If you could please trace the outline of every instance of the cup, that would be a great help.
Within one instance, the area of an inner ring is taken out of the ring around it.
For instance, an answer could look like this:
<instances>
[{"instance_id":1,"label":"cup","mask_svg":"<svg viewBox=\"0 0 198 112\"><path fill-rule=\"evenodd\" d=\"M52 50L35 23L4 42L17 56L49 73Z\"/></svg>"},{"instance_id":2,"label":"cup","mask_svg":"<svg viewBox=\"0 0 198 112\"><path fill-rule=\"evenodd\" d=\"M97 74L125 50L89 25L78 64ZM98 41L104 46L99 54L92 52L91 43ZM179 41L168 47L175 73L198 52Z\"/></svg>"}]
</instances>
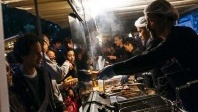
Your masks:
<instances>
[{"instance_id":1,"label":"cup","mask_svg":"<svg viewBox=\"0 0 198 112\"><path fill-rule=\"evenodd\" d=\"M96 80L98 73L98 71L91 71L91 75L90 73L92 81L92 85L93 87L97 87L98 85L98 81Z\"/></svg>"},{"instance_id":2,"label":"cup","mask_svg":"<svg viewBox=\"0 0 198 112\"><path fill-rule=\"evenodd\" d=\"M99 56L98 59L98 66L99 70L103 69L105 64L105 59L102 59L102 56Z\"/></svg>"}]
</instances>

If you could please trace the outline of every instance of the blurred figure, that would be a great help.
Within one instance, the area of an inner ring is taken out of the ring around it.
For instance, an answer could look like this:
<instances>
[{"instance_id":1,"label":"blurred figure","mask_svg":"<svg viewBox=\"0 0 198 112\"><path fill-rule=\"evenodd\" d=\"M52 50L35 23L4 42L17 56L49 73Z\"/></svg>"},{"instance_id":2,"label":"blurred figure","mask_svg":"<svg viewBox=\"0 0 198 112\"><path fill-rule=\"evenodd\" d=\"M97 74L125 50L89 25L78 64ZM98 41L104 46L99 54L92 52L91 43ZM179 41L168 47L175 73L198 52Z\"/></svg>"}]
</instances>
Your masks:
<instances>
[{"instance_id":1,"label":"blurred figure","mask_svg":"<svg viewBox=\"0 0 198 112\"><path fill-rule=\"evenodd\" d=\"M77 73L75 63L75 55L74 50L70 48L71 49L67 49L64 54L66 55L66 60L70 63L71 63L69 66L69 70L67 75L65 75L67 76L62 79L64 80L69 77L73 78L77 78Z\"/></svg>"},{"instance_id":2,"label":"blurred figure","mask_svg":"<svg viewBox=\"0 0 198 112\"><path fill-rule=\"evenodd\" d=\"M69 70L67 76L64 77L63 80L62 80L65 85L65 89L69 88L70 87L78 89L77 88L78 84L77 86L78 78L77 71L75 63L75 54L73 49L67 49L64 54L66 55L66 60L70 63L71 63L69 67Z\"/></svg>"},{"instance_id":3,"label":"blurred figure","mask_svg":"<svg viewBox=\"0 0 198 112\"><path fill-rule=\"evenodd\" d=\"M140 17L136 20L134 25L135 25L139 34L139 35L141 38L143 44L142 44L144 48L143 50L146 51L144 50L149 50L155 47L161 42L163 41L163 39L156 35L155 32L151 31L147 28L147 21L145 17L146 16L141 16L143 17Z\"/></svg>"},{"instance_id":4,"label":"blurred figure","mask_svg":"<svg viewBox=\"0 0 198 112\"><path fill-rule=\"evenodd\" d=\"M143 47L143 51L146 50L147 46L147 41L150 39L151 35L150 37L150 32L148 31L146 27L147 23L146 18L143 16L139 18L135 21L135 25L138 32L140 39L141 37L141 42Z\"/></svg>"},{"instance_id":5,"label":"blurred figure","mask_svg":"<svg viewBox=\"0 0 198 112\"><path fill-rule=\"evenodd\" d=\"M8 87L9 97L10 111L11 112L25 112L27 111L25 107L24 107L22 103L19 99L17 95L13 89L13 85L12 78L13 73L14 73L10 66L8 62L6 60L5 65L6 65L6 69L7 75L6 73L7 77Z\"/></svg>"},{"instance_id":6,"label":"blurred figure","mask_svg":"<svg viewBox=\"0 0 198 112\"><path fill-rule=\"evenodd\" d=\"M63 66L59 66L54 58L54 56L53 51L50 51L49 48L50 44L49 44L50 42L47 36L46 35L42 35L43 47L43 53L44 51L43 56L42 65L45 69L48 74L48 75L50 78L52 83L53 91L54 98L56 102L55 101L56 108L57 106L56 110L58 111L62 111L65 110L65 107L63 103L63 98L61 93L59 89L60 88L64 88L61 86L65 86L64 85L60 83L63 79L65 77L66 77L69 71L69 66L72 64L68 62L70 61L65 60L63 64L61 65ZM49 56L49 54L50 53L53 55ZM57 84L57 82L59 83L61 84ZM47 54L48 51L48 56Z\"/></svg>"},{"instance_id":7,"label":"blurred figure","mask_svg":"<svg viewBox=\"0 0 198 112\"><path fill-rule=\"evenodd\" d=\"M62 44L62 39L58 37L56 38L52 38L50 45L51 45L50 48L51 49L56 52L59 52L57 51L61 48Z\"/></svg>"},{"instance_id":8,"label":"blurred figure","mask_svg":"<svg viewBox=\"0 0 198 112\"><path fill-rule=\"evenodd\" d=\"M115 49L114 44L111 40L109 40L105 41L106 42L102 45L104 46L101 46L100 51L100 55L104 57L103 58L106 60L106 64L110 64L114 61L112 59L111 61L108 57L108 56L112 56L115 55L115 51L114 47Z\"/></svg>"},{"instance_id":9,"label":"blurred figure","mask_svg":"<svg viewBox=\"0 0 198 112\"><path fill-rule=\"evenodd\" d=\"M57 58L56 59L57 63L60 65L62 65L64 62L66 58L64 52L68 50L69 49L73 49L74 47L73 41L72 38L69 37L64 39L61 47L56 54L56 56L60 56Z\"/></svg>"},{"instance_id":10,"label":"blurred figure","mask_svg":"<svg viewBox=\"0 0 198 112\"><path fill-rule=\"evenodd\" d=\"M114 54L112 55L107 56L107 57L111 64L112 63L113 63L121 61L126 59L127 58L127 54L123 45L123 41L121 35L118 35L114 36L114 44L116 45Z\"/></svg>"},{"instance_id":11,"label":"blurred figure","mask_svg":"<svg viewBox=\"0 0 198 112\"><path fill-rule=\"evenodd\" d=\"M84 82L89 81L90 77L90 75L89 75L82 70L87 70L91 67L89 66L93 66L93 62L90 58L89 54L87 52L86 48L78 47L79 48L75 49L75 63L78 75L78 79L79 81L83 81Z\"/></svg>"},{"instance_id":12,"label":"blurred figure","mask_svg":"<svg viewBox=\"0 0 198 112\"><path fill-rule=\"evenodd\" d=\"M64 58L63 54L61 53L62 49L62 39L59 37L55 38L52 38L52 39L49 45L50 45L49 48L50 50L54 51L56 57L56 61L59 66L61 66L64 62L65 61Z\"/></svg>"},{"instance_id":13,"label":"blurred figure","mask_svg":"<svg viewBox=\"0 0 198 112\"><path fill-rule=\"evenodd\" d=\"M60 30L57 36L57 37L62 39L62 48L60 49L65 48L74 48L74 44L72 39L70 29L68 28L64 28Z\"/></svg>"},{"instance_id":14,"label":"blurred figure","mask_svg":"<svg viewBox=\"0 0 198 112\"><path fill-rule=\"evenodd\" d=\"M124 39L123 40L123 45L125 49L127 52L128 56L127 57L128 59L141 53L142 52L138 46L137 42L132 38L128 37ZM123 84L127 82L128 82L128 77L129 79L130 75L126 75L122 76L121 80L121 84ZM138 77L139 77L140 74L135 74L136 79Z\"/></svg>"},{"instance_id":15,"label":"blurred figure","mask_svg":"<svg viewBox=\"0 0 198 112\"><path fill-rule=\"evenodd\" d=\"M8 53L7 54L6 59L10 67L13 69L18 66L19 66L19 64L16 60L13 54L13 51L12 51Z\"/></svg>"},{"instance_id":16,"label":"blurred figure","mask_svg":"<svg viewBox=\"0 0 198 112\"><path fill-rule=\"evenodd\" d=\"M147 20L147 26L150 31L154 33L159 37L163 39L163 40L159 45L155 47L150 50L144 52L140 55L134 57L129 60L114 64L115 65L108 66L103 69L98 77L98 78L103 79L107 79L112 77L117 74L117 75L126 74L130 74L152 69L164 63L168 60L172 60L168 63L163 65L161 68L162 73L168 77L169 82L173 88L180 87L189 83L186 82L192 82L198 80L198 50L197 52L198 46L198 37L195 31L188 27L174 26L175 21L178 19L178 13L174 7L170 3L165 0L155 0L148 5L144 10L144 13ZM194 112L198 111L198 102L197 104L198 95L197 97L198 91L198 84L192 84L190 87L186 88L182 91L180 91L180 99L177 99L183 106L186 110Z\"/></svg>"},{"instance_id":17,"label":"blurred figure","mask_svg":"<svg viewBox=\"0 0 198 112\"><path fill-rule=\"evenodd\" d=\"M139 47L137 43L133 38L128 37L124 39L123 40L123 45L124 47L127 52L128 56L128 58L130 58L141 53L142 52Z\"/></svg>"},{"instance_id":18,"label":"blurred figure","mask_svg":"<svg viewBox=\"0 0 198 112\"><path fill-rule=\"evenodd\" d=\"M78 70L82 70L83 69L88 70L90 65L92 65L92 63L89 56L88 55L86 50L81 48L77 48L76 50L75 48L75 55L76 59L75 57L76 65Z\"/></svg>"},{"instance_id":19,"label":"blurred figure","mask_svg":"<svg viewBox=\"0 0 198 112\"><path fill-rule=\"evenodd\" d=\"M54 51L50 50L49 49L46 53L46 54L49 58L51 61L56 62L56 57Z\"/></svg>"},{"instance_id":20,"label":"blurred figure","mask_svg":"<svg viewBox=\"0 0 198 112\"><path fill-rule=\"evenodd\" d=\"M176 97L175 95L175 91L168 82L167 79L161 71L161 67L169 60L166 61L157 67L149 71L141 73L145 84L150 88L155 88L156 91L158 95L160 95L173 101L174 101ZM146 43L144 45L144 49L145 51L149 51L150 50L158 45L160 45L158 44L164 40L158 36L156 36L155 32L151 31L150 31L146 28L147 24L147 22L145 16L138 18L135 23L137 30L139 30L139 34L141 35L143 39L141 40L146 40Z\"/></svg>"},{"instance_id":21,"label":"blurred figure","mask_svg":"<svg viewBox=\"0 0 198 112\"><path fill-rule=\"evenodd\" d=\"M73 49L74 48L74 44L72 38L65 38L63 42L63 46L66 48L72 48Z\"/></svg>"},{"instance_id":22,"label":"blurred figure","mask_svg":"<svg viewBox=\"0 0 198 112\"><path fill-rule=\"evenodd\" d=\"M68 48L72 48L73 49L74 48L74 44L71 36L70 28L63 28L58 32L57 37L61 40L62 44L62 45L59 49L57 53L55 53L56 55L56 60L58 64L58 65L62 65L64 63L65 59L64 51Z\"/></svg>"},{"instance_id":23,"label":"blurred figure","mask_svg":"<svg viewBox=\"0 0 198 112\"><path fill-rule=\"evenodd\" d=\"M66 98L65 103L67 107L67 111L70 112L79 112L79 109L81 105L81 101L79 97L80 96L77 96L74 92L72 88L68 88L67 92L66 93Z\"/></svg>"},{"instance_id":24,"label":"blurred figure","mask_svg":"<svg viewBox=\"0 0 198 112\"><path fill-rule=\"evenodd\" d=\"M14 72L13 71L10 66L8 62L7 61L5 62L6 68L7 75L6 73L7 77L8 86L10 86L8 87L12 86L12 76Z\"/></svg>"},{"instance_id":25,"label":"blurred figure","mask_svg":"<svg viewBox=\"0 0 198 112\"><path fill-rule=\"evenodd\" d=\"M48 76L45 72L43 68L41 67L42 57L41 53L42 49L39 38L36 35L32 34L26 34L23 36L19 37L14 45L13 53L19 63L21 63L21 66L17 67L14 71L13 78L13 91L15 92L19 99L18 100L23 103L24 108L26 108L27 112L36 112L34 111L41 112L47 111L50 112L54 112L55 110L54 104L53 106L54 101L52 97L50 80Z\"/></svg>"},{"instance_id":26,"label":"blurred figure","mask_svg":"<svg viewBox=\"0 0 198 112\"><path fill-rule=\"evenodd\" d=\"M49 75L50 73L51 78L56 80L57 81L61 81L67 74L69 70L69 66L72 64L70 63L66 60L64 62L62 65L63 66L59 66L56 62L50 60L50 58L46 55L48 54L46 54L49 49L50 44L49 44L50 42L47 36L45 35L43 35L42 38L43 44L44 56L43 56L45 60L45 61L44 63L44 59L42 62L42 66L45 67L46 71L48 71ZM46 65L45 63L46 62Z\"/></svg>"},{"instance_id":27,"label":"blurred figure","mask_svg":"<svg viewBox=\"0 0 198 112\"><path fill-rule=\"evenodd\" d=\"M77 70L75 64L75 55L74 50L70 48L71 49L67 49L64 54L66 55L66 60L70 62L72 64L69 67L69 71L66 77L63 78L63 82L65 89L64 87L61 91L63 95L65 103L67 107L68 112L78 112L79 107L80 107L79 103L81 102L78 96L79 91L77 90L79 90L78 83L78 77ZM74 100L75 98L75 102ZM77 98L79 99L76 99Z\"/></svg>"}]
</instances>

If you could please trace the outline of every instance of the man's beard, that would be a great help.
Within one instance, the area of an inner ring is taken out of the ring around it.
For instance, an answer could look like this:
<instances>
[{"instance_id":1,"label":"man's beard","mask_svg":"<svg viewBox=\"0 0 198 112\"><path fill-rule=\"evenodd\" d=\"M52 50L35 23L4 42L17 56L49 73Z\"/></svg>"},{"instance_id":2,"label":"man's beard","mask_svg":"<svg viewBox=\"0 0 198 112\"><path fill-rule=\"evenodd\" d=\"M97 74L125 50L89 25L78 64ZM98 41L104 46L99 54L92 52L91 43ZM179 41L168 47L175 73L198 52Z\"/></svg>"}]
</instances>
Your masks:
<instances>
[{"instance_id":1,"label":"man's beard","mask_svg":"<svg viewBox=\"0 0 198 112\"><path fill-rule=\"evenodd\" d=\"M148 29L152 38L153 38L157 37L157 35L154 29L147 27L147 31Z\"/></svg>"},{"instance_id":2,"label":"man's beard","mask_svg":"<svg viewBox=\"0 0 198 112\"><path fill-rule=\"evenodd\" d=\"M151 29L150 34L152 38L156 38L157 36L156 32L153 30L152 31Z\"/></svg>"}]
</instances>

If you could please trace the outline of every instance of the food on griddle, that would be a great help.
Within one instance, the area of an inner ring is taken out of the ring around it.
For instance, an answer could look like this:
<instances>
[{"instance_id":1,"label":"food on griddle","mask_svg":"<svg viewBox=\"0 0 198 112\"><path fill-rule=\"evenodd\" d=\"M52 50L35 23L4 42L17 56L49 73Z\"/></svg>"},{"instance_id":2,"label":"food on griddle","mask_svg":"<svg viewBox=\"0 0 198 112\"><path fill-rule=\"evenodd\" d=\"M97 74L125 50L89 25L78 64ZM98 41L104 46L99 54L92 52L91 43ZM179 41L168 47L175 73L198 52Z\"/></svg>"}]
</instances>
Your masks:
<instances>
[{"instance_id":1,"label":"food on griddle","mask_svg":"<svg viewBox=\"0 0 198 112\"><path fill-rule=\"evenodd\" d=\"M119 84L118 84L112 87L112 89L113 92L118 92L122 90L123 88L124 87Z\"/></svg>"},{"instance_id":2,"label":"food on griddle","mask_svg":"<svg viewBox=\"0 0 198 112\"><path fill-rule=\"evenodd\" d=\"M125 85L123 87L124 90L129 90L130 89L129 86Z\"/></svg>"}]
</instances>

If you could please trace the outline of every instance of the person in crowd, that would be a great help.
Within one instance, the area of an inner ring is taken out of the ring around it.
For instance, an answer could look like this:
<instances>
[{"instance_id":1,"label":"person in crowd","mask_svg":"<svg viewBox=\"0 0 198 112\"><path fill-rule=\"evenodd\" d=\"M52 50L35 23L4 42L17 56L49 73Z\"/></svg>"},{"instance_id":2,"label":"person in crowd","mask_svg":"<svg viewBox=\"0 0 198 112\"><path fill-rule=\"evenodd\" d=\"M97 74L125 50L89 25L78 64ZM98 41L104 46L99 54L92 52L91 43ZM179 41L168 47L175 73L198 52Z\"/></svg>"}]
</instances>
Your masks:
<instances>
[{"instance_id":1,"label":"person in crowd","mask_svg":"<svg viewBox=\"0 0 198 112\"><path fill-rule=\"evenodd\" d=\"M90 57L85 48L80 48L79 46L76 50L75 48L75 58L76 56L75 60L76 64L78 70L82 70L83 69L88 70L90 65L92 65L93 62L91 61Z\"/></svg>"},{"instance_id":2,"label":"person in crowd","mask_svg":"<svg viewBox=\"0 0 198 112\"><path fill-rule=\"evenodd\" d=\"M53 98L52 97L50 80L48 76L45 72L43 68L41 67L42 57L42 53L41 55L42 50L42 46L41 45L40 40L36 35L32 34L25 34L25 35L18 38L17 39L15 44L14 45L13 51L14 55L17 60L21 65L14 69L13 80L13 89L12 89L18 98L18 99L23 105L27 112L45 112L43 111L53 112L55 111L54 102Z\"/></svg>"},{"instance_id":3,"label":"person in crowd","mask_svg":"<svg viewBox=\"0 0 198 112\"><path fill-rule=\"evenodd\" d=\"M89 66L93 66L93 61L94 61L91 56L91 54L87 47L88 46L82 43L75 49L75 57L77 58L75 58L77 69L80 70L84 69L87 70L91 67Z\"/></svg>"},{"instance_id":4,"label":"person in crowd","mask_svg":"<svg viewBox=\"0 0 198 112\"><path fill-rule=\"evenodd\" d=\"M56 60L50 58L49 53L50 50L49 49L50 44L49 44L50 42L47 36L46 35L42 35L43 47L43 56L42 65L45 69L49 76L51 80L53 89L54 97L54 99L57 101L55 102L57 109L56 107L57 111L61 111L65 110L65 108L63 102L63 98L61 93L59 89L59 88L63 88L65 86L67 85L62 84L60 82L63 80L64 77L66 77L69 71L69 67L73 64L69 63L69 61L65 60L65 62L61 65L63 66L59 66L56 61ZM61 84L58 84L56 83L58 82ZM55 57L53 56L52 56L53 58ZM48 52L48 56L47 54Z\"/></svg>"},{"instance_id":5,"label":"person in crowd","mask_svg":"<svg viewBox=\"0 0 198 112\"><path fill-rule=\"evenodd\" d=\"M51 61L49 57L46 55L48 54L46 54L49 49L50 43L50 42L47 36L46 35L42 35L43 45L43 53L44 51L43 55L45 56L43 56L45 60L42 61L42 66L45 67L46 71L48 71L49 75L50 73L51 78L57 80L55 81L60 81L67 75L69 70L69 66L72 64L68 62L70 61L65 60L63 64L61 65L63 66L59 66L56 62Z\"/></svg>"},{"instance_id":6,"label":"person in crowd","mask_svg":"<svg viewBox=\"0 0 198 112\"><path fill-rule=\"evenodd\" d=\"M8 53L7 54L6 59L8 63L11 68L15 68L15 67L19 66L19 64L16 60L13 54L13 51L12 51Z\"/></svg>"},{"instance_id":7,"label":"person in crowd","mask_svg":"<svg viewBox=\"0 0 198 112\"><path fill-rule=\"evenodd\" d=\"M78 102L79 104L80 100L78 96L79 91L77 90L79 90L78 83L78 79L77 70L75 64L75 54L73 49L71 47L70 49L68 48L65 52L64 54L66 55L66 60L70 62L72 65L69 66L69 71L67 76L62 79L63 83L67 86L60 91L62 92L64 99L64 101L67 107L68 112L69 111L74 110L71 112L75 111L73 112L78 112L79 106L81 105L77 104ZM74 95L76 99L77 97L78 99L78 101L73 101ZM71 109L73 106L77 108L74 109ZM68 93L72 92L72 95L66 93ZM72 100L70 103L70 99ZM70 104L71 103L73 104Z\"/></svg>"},{"instance_id":8,"label":"person in crowd","mask_svg":"<svg viewBox=\"0 0 198 112\"><path fill-rule=\"evenodd\" d=\"M66 55L66 60L70 63L71 63L69 67L69 70L67 76L63 78L63 80L67 79L69 77L73 78L77 78L77 73L75 63L75 54L73 49L71 48L69 49L67 49L64 54Z\"/></svg>"},{"instance_id":9,"label":"person in crowd","mask_svg":"<svg viewBox=\"0 0 198 112\"><path fill-rule=\"evenodd\" d=\"M175 22L178 18L178 12L168 1L164 0L155 0L148 5L144 10L144 13L147 20L147 27L150 31L155 33L159 37L164 40L157 46L149 50L144 52L137 56L131 58L131 59L124 61L108 66L101 70L99 76L98 74L98 79L107 79L112 77L116 75L136 73L141 72L152 69L160 65L168 60L172 60L168 63L161 67L162 73L166 75L170 84L174 88L181 88L178 100L183 106L186 110L194 112L198 110L198 102L197 104L198 95L197 97L198 92L197 87L198 87L196 83L192 83L198 80L198 51L195 49L198 49L198 37L195 31L188 27L180 26L175 26ZM192 85L182 89L181 87L187 84L192 84Z\"/></svg>"},{"instance_id":10,"label":"person in crowd","mask_svg":"<svg viewBox=\"0 0 198 112\"><path fill-rule=\"evenodd\" d=\"M147 47L148 49L147 44L149 42L146 42L150 39L151 35L150 37L150 32L148 31L146 27L147 23L145 17L143 16L141 17L136 20L134 26L135 24L138 33L141 40L142 48L143 46L143 51L146 50Z\"/></svg>"},{"instance_id":11,"label":"person in crowd","mask_svg":"<svg viewBox=\"0 0 198 112\"><path fill-rule=\"evenodd\" d=\"M141 53L142 52L139 46L138 45L137 41L132 38L128 37L127 37L123 39L123 45L125 49L127 52L127 59L131 58L132 57ZM124 75L126 76L122 76L121 81L122 84L126 83L127 81L128 83L128 77L129 79L130 75ZM137 76L139 76L137 73L135 76L137 79Z\"/></svg>"},{"instance_id":12,"label":"person in crowd","mask_svg":"<svg viewBox=\"0 0 198 112\"><path fill-rule=\"evenodd\" d=\"M106 62L105 61L106 66L108 64L110 64L115 61L109 59L108 56L114 56L115 54L115 50L114 41L113 43L111 39L106 41L105 41L103 45L102 47L101 45L100 51L100 55L104 57L102 58L104 58Z\"/></svg>"},{"instance_id":13,"label":"person in crowd","mask_svg":"<svg viewBox=\"0 0 198 112\"><path fill-rule=\"evenodd\" d=\"M61 91L59 89L65 88L63 87L67 85L61 84L57 84L57 81L54 79L51 80L54 96L55 94L55 98L56 102L55 103L57 107L56 106L57 111L61 111L62 112L64 110L66 110L66 108L63 101L64 101L63 98ZM46 53L46 54L53 63L56 63L55 55L54 51L50 50L49 49Z\"/></svg>"},{"instance_id":14,"label":"person in crowd","mask_svg":"<svg viewBox=\"0 0 198 112\"><path fill-rule=\"evenodd\" d=\"M52 38L50 45L51 45L50 48L51 49L55 51L56 52L61 48L62 44L62 39L58 37L54 38Z\"/></svg>"},{"instance_id":15,"label":"person in crowd","mask_svg":"<svg viewBox=\"0 0 198 112\"><path fill-rule=\"evenodd\" d=\"M66 38L63 40L63 46L66 48L72 48L73 49L74 48L74 44L72 38L70 37Z\"/></svg>"},{"instance_id":16,"label":"person in crowd","mask_svg":"<svg viewBox=\"0 0 198 112\"><path fill-rule=\"evenodd\" d=\"M10 106L9 105L10 109L10 112L20 112L18 111L22 112L26 112L27 111L25 107L23 106L22 102L18 100L18 96L16 94L13 90L12 76L14 72L13 71L10 66L8 62L7 61L5 62L6 68L6 73L8 85L9 98L9 102Z\"/></svg>"},{"instance_id":17,"label":"person in crowd","mask_svg":"<svg viewBox=\"0 0 198 112\"><path fill-rule=\"evenodd\" d=\"M66 58L64 52L69 49L73 49L74 47L73 41L72 38L68 37L68 38L63 39L63 42L61 48L58 49L60 50L56 53L57 54L55 55L60 57L56 58L58 64L61 65L63 64Z\"/></svg>"},{"instance_id":18,"label":"person in crowd","mask_svg":"<svg viewBox=\"0 0 198 112\"><path fill-rule=\"evenodd\" d=\"M82 49L81 48L77 48L76 50L75 48L75 53L76 61L77 69L81 70L82 69L88 69L87 59L86 58L88 57L85 57Z\"/></svg>"},{"instance_id":19,"label":"person in crowd","mask_svg":"<svg viewBox=\"0 0 198 112\"><path fill-rule=\"evenodd\" d=\"M146 85L151 88L155 88L155 89L157 93L158 94L173 101L174 101L176 97L175 94L174 88L171 87L167 80L167 79L161 71L161 68L166 61L165 62L151 70L147 71L142 73L143 78ZM147 40L145 44L144 45L146 46L143 46L145 51L147 50L148 51L153 48L157 46L159 43L163 41L160 37L155 35L155 32L151 31L150 31L146 28L147 24L147 22L145 16L142 16L136 20L135 25L139 34L140 35L142 40Z\"/></svg>"},{"instance_id":20,"label":"person in crowd","mask_svg":"<svg viewBox=\"0 0 198 112\"><path fill-rule=\"evenodd\" d=\"M73 42L71 33L69 28L65 28L61 29L59 33L58 32L57 37L62 39L62 46L60 47L65 48L74 48L74 43Z\"/></svg>"},{"instance_id":21,"label":"person in crowd","mask_svg":"<svg viewBox=\"0 0 198 112\"><path fill-rule=\"evenodd\" d=\"M80 83L82 81L84 82L89 81L90 77L90 75L89 75L82 70L89 70L90 66L93 66L93 62L90 57L89 53L87 51L86 46L83 45L75 49L75 63L78 75L78 79Z\"/></svg>"},{"instance_id":22,"label":"person in crowd","mask_svg":"<svg viewBox=\"0 0 198 112\"><path fill-rule=\"evenodd\" d=\"M139 47L137 43L133 38L128 37L124 39L123 40L123 45L124 47L127 52L128 56L126 57L130 58L141 53L142 52Z\"/></svg>"},{"instance_id":23,"label":"person in crowd","mask_svg":"<svg viewBox=\"0 0 198 112\"><path fill-rule=\"evenodd\" d=\"M48 50L46 53L46 54L49 58L51 61L56 62L56 59L55 52L51 50Z\"/></svg>"},{"instance_id":24,"label":"person in crowd","mask_svg":"<svg viewBox=\"0 0 198 112\"><path fill-rule=\"evenodd\" d=\"M8 87L12 86L12 76L14 72L13 72L12 68L11 68L9 63L6 61L5 60L6 70L6 74L7 72L6 76L7 76Z\"/></svg>"},{"instance_id":25,"label":"person in crowd","mask_svg":"<svg viewBox=\"0 0 198 112\"><path fill-rule=\"evenodd\" d=\"M56 60L57 63L60 67L64 62L64 58L61 52L62 50L62 45L63 47L62 43L62 39L59 37L55 37L57 38L53 38L51 39L49 49L54 51L55 52Z\"/></svg>"},{"instance_id":26,"label":"person in crowd","mask_svg":"<svg viewBox=\"0 0 198 112\"><path fill-rule=\"evenodd\" d=\"M67 89L66 94L66 98L65 103L67 107L67 111L70 112L79 112L79 109L81 105L81 101L79 96L76 95L71 87Z\"/></svg>"},{"instance_id":27,"label":"person in crowd","mask_svg":"<svg viewBox=\"0 0 198 112\"><path fill-rule=\"evenodd\" d=\"M151 40L152 40L150 33L150 31L146 28L147 22L145 16L141 16L143 17L140 17L136 20L134 24L137 30L140 40L141 44L140 44L142 49L140 50L144 51L150 49L149 47L152 45L150 41ZM136 78L137 82L143 82L147 87L152 88L153 86L151 75L151 71L150 70L148 71L143 72L138 75L136 75Z\"/></svg>"},{"instance_id":28,"label":"person in crowd","mask_svg":"<svg viewBox=\"0 0 198 112\"><path fill-rule=\"evenodd\" d=\"M115 35L114 38L114 44L116 45L114 55L111 55L107 56L108 59L110 63L113 63L121 61L126 59L127 57L127 52L126 52L124 47L123 44L122 36L120 35Z\"/></svg>"},{"instance_id":29,"label":"person in crowd","mask_svg":"<svg viewBox=\"0 0 198 112\"><path fill-rule=\"evenodd\" d=\"M61 29L57 35L56 39L57 39L61 42L61 46L59 46L58 51L59 52L55 52L56 56L56 60L58 64L58 65L62 65L64 63L65 59L64 51L68 48L74 48L74 44L72 39L70 29L68 28L64 28L62 29Z\"/></svg>"},{"instance_id":30,"label":"person in crowd","mask_svg":"<svg viewBox=\"0 0 198 112\"><path fill-rule=\"evenodd\" d=\"M143 47L144 48L143 51L148 50L158 45L162 40L161 38L157 38L159 37L155 35L154 32L147 30L149 29L145 26L147 26L147 22L145 16L141 16L143 17L140 17L136 20L134 25L135 25L138 32L139 36L141 39Z\"/></svg>"}]
</instances>

